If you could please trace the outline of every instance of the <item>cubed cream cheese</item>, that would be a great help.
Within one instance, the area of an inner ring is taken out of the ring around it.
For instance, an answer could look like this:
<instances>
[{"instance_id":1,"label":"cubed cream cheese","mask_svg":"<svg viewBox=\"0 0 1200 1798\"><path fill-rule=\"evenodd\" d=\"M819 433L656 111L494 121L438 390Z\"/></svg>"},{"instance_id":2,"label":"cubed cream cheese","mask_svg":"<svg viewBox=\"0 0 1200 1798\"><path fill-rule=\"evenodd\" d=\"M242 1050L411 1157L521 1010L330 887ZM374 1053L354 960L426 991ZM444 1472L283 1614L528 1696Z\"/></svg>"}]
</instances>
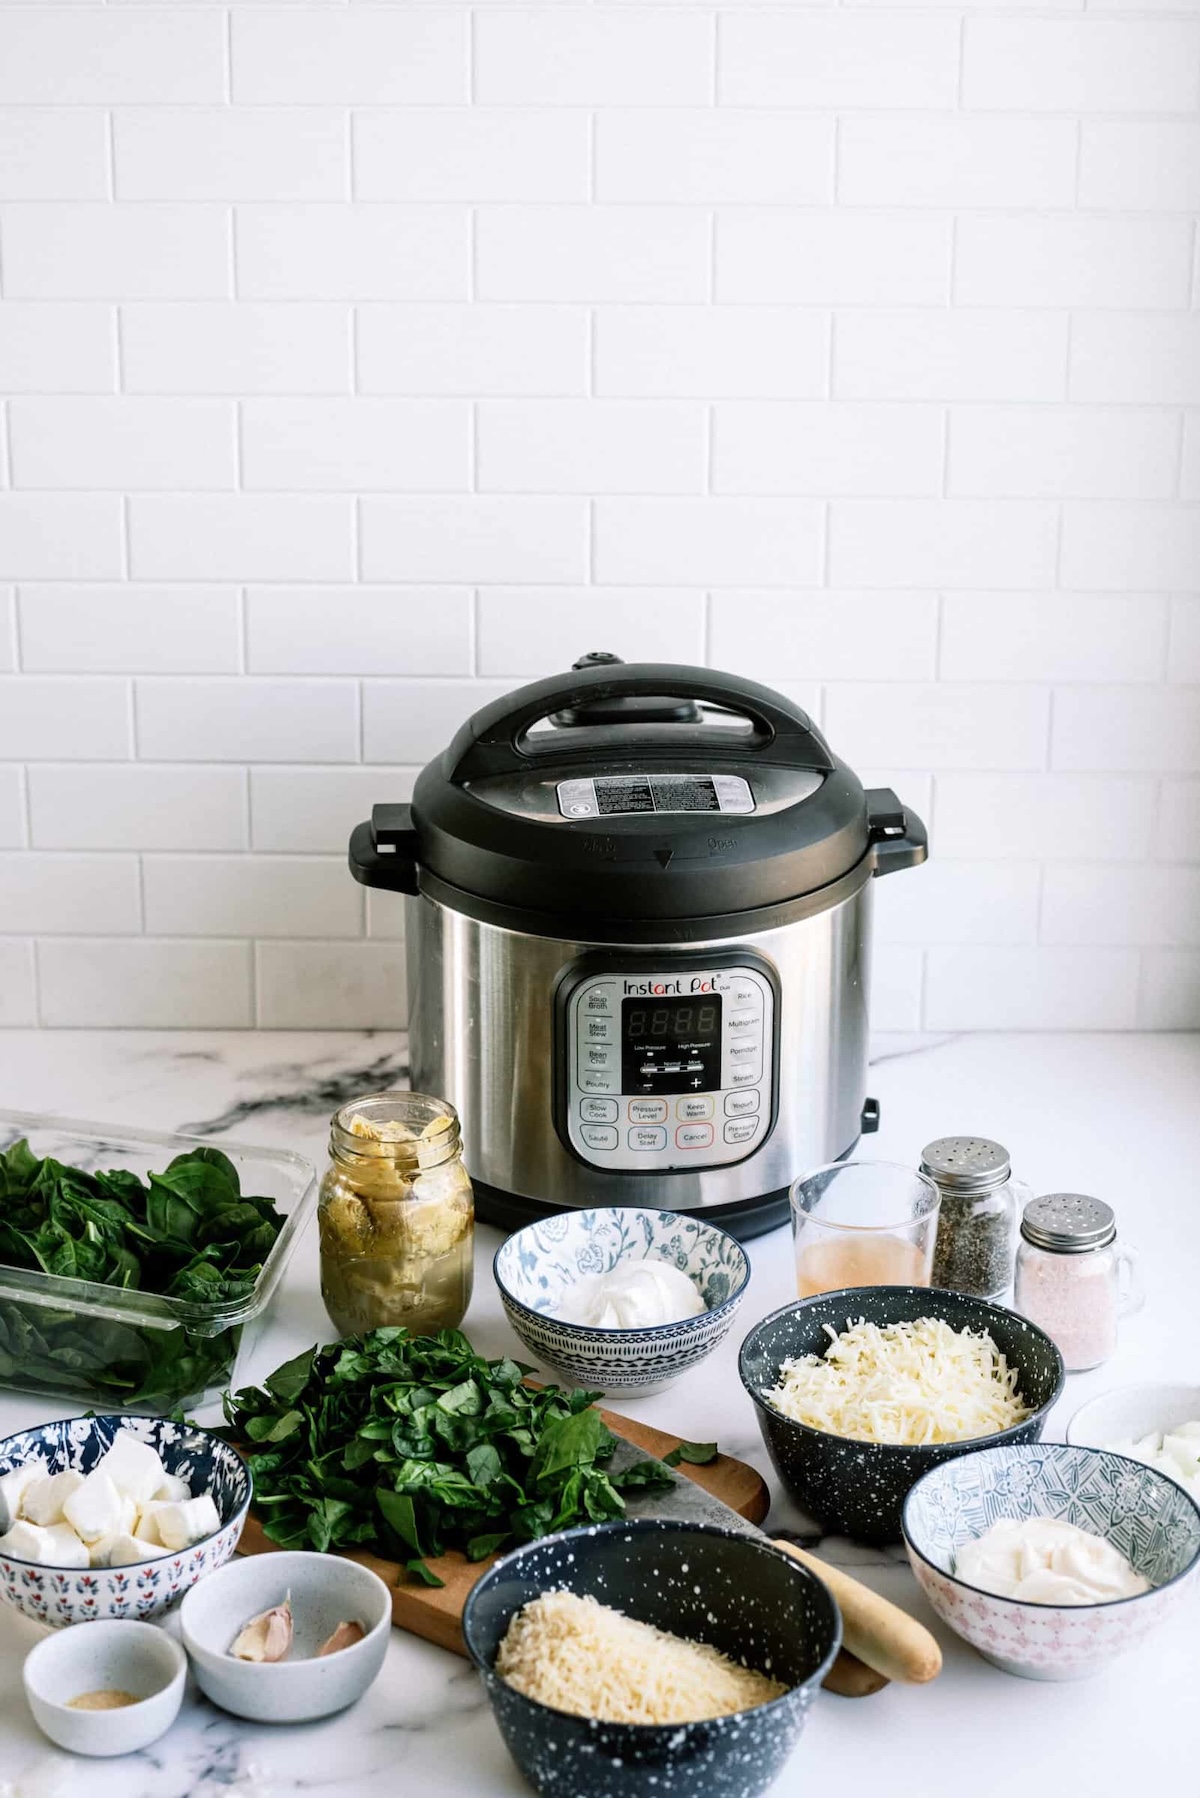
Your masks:
<instances>
[{"instance_id":1,"label":"cubed cream cheese","mask_svg":"<svg viewBox=\"0 0 1200 1798\"><path fill-rule=\"evenodd\" d=\"M166 1472L152 1495L152 1501L165 1502L180 1502L192 1497L191 1489L187 1482L179 1476Z\"/></svg>"},{"instance_id":2,"label":"cubed cream cheese","mask_svg":"<svg viewBox=\"0 0 1200 1798\"><path fill-rule=\"evenodd\" d=\"M133 1533L122 1533L109 1540L107 1565L114 1567L130 1565L140 1562L163 1558L169 1551L160 1544L151 1543Z\"/></svg>"},{"instance_id":3,"label":"cubed cream cheese","mask_svg":"<svg viewBox=\"0 0 1200 1798\"><path fill-rule=\"evenodd\" d=\"M84 1475L71 1469L33 1481L23 1493L21 1508L23 1519L41 1527L47 1527L63 1522L65 1501L84 1484Z\"/></svg>"},{"instance_id":4,"label":"cubed cream cheese","mask_svg":"<svg viewBox=\"0 0 1200 1798\"><path fill-rule=\"evenodd\" d=\"M45 1463L39 1457L26 1462L0 1476L0 1533L10 1530L21 1514L22 1501L25 1493L32 1484L46 1477Z\"/></svg>"},{"instance_id":5,"label":"cubed cream cheese","mask_svg":"<svg viewBox=\"0 0 1200 1798\"><path fill-rule=\"evenodd\" d=\"M72 1527L86 1545L116 1533L132 1521L133 1502L120 1493L107 1473L98 1466L67 1499L63 1507L64 1520Z\"/></svg>"},{"instance_id":6,"label":"cubed cream cheese","mask_svg":"<svg viewBox=\"0 0 1200 1798\"><path fill-rule=\"evenodd\" d=\"M0 1552L41 1565L73 1569L89 1567L88 1552L68 1524L43 1526L19 1520L0 1540Z\"/></svg>"},{"instance_id":7,"label":"cubed cream cheese","mask_svg":"<svg viewBox=\"0 0 1200 1798\"><path fill-rule=\"evenodd\" d=\"M165 1504L155 1512L155 1523L163 1544L172 1551L179 1551L215 1532L221 1527L220 1515L211 1496L207 1494L179 1502Z\"/></svg>"},{"instance_id":8,"label":"cubed cream cheese","mask_svg":"<svg viewBox=\"0 0 1200 1798\"><path fill-rule=\"evenodd\" d=\"M111 1447L98 1463L95 1471L106 1473L118 1491L128 1495L139 1505L151 1499L164 1477L165 1470L155 1449L140 1440L129 1431L118 1431Z\"/></svg>"}]
</instances>

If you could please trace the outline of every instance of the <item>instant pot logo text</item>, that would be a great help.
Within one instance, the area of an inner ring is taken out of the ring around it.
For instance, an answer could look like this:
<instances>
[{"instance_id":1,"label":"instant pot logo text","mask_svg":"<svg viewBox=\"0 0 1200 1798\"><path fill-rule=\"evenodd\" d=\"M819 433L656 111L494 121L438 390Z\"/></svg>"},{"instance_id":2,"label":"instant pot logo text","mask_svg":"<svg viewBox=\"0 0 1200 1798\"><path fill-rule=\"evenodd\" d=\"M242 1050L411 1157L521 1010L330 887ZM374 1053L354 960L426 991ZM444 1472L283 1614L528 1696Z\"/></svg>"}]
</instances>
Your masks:
<instances>
[{"instance_id":1,"label":"instant pot logo text","mask_svg":"<svg viewBox=\"0 0 1200 1798\"><path fill-rule=\"evenodd\" d=\"M714 981L710 978L696 976L685 982L680 979L658 981L626 979L622 985L625 996L665 996L711 992L715 990Z\"/></svg>"}]
</instances>

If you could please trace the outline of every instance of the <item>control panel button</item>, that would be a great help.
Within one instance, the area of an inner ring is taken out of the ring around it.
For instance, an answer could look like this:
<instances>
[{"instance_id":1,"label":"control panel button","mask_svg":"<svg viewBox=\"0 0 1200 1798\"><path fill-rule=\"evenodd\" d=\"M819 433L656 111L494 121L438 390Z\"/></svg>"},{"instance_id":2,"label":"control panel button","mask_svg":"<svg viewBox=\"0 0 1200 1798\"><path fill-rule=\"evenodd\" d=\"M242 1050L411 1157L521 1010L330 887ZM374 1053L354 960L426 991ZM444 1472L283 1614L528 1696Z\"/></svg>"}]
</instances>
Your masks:
<instances>
[{"instance_id":1,"label":"control panel button","mask_svg":"<svg viewBox=\"0 0 1200 1798\"><path fill-rule=\"evenodd\" d=\"M656 1124L667 1120L668 1108L666 1099L654 1099L635 1099L630 1101L627 1108L629 1121L636 1124Z\"/></svg>"},{"instance_id":2,"label":"control panel button","mask_svg":"<svg viewBox=\"0 0 1200 1798\"><path fill-rule=\"evenodd\" d=\"M727 1045L728 1054L733 1062L743 1062L748 1059L760 1057L761 1045L757 1036L732 1037Z\"/></svg>"},{"instance_id":3,"label":"control panel button","mask_svg":"<svg viewBox=\"0 0 1200 1798\"><path fill-rule=\"evenodd\" d=\"M749 1007L760 1007L762 1003L762 996L758 987L744 979L736 979L729 990L728 996L730 1005L733 1010Z\"/></svg>"},{"instance_id":4,"label":"control panel button","mask_svg":"<svg viewBox=\"0 0 1200 1798\"><path fill-rule=\"evenodd\" d=\"M617 1099L582 1099L579 1105L579 1116L584 1122L599 1124L617 1122L619 1108Z\"/></svg>"},{"instance_id":5,"label":"control panel button","mask_svg":"<svg viewBox=\"0 0 1200 1798\"><path fill-rule=\"evenodd\" d=\"M727 1121L724 1127L724 1139L726 1143L736 1144L746 1142L752 1139L760 1127L760 1120L756 1117Z\"/></svg>"},{"instance_id":6,"label":"control panel button","mask_svg":"<svg viewBox=\"0 0 1200 1798\"><path fill-rule=\"evenodd\" d=\"M728 1021L730 1030L734 1032L754 1031L761 1032L762 1016L761 1011L753 1010L732 1011Z\"/></svg>"},{"instance_id":7,"label":"control panel button","mask_svg":"<svg viewBox=\"0 0 1200 1798\"><path fill-rule=\"evenodd\" d=\"M581 1015L579 1022L579 1036L581 1044L599 1043L604 1044L614 1044L617 1040L617 1024L615 1018L602 1015L598 1016Z\"/></svg>"},{"instance_id":8,"label":"control panel button","mask_svg":"<svg viewBox=\"0 0 1200 1798\"><path fill-rule=\"evenodd\" d=\"M751 1066L736 1066L730 1070L726 1084L731 1088L741 1088L756 1084L762 1077L761 1067L757 1062Z\"/></svg>"},{"instance_id":9,"label":"control panel button","mask_svg":"<svg viewBox=\"0 0 1200 1798\"><path fill-rule=\"evenodd\" d=\"M679 1125L675 1134L676 1145L683 1150L695 1150L711 1146L714 1138L713 1125L706 1123Z\"/></svg>"},{"instance_id":10,"label":"control panel button","mask_svg":"<svg viewBox=\"0 0 1200 1798\"><path fill-rule=\"evenodd\" d=\"M604 982L591 987L584 993L579 1006L581 1015L616 1015L616 984L612 982Z\"/></svg>"},{"instance_id":11,"label":"control panel button","mask_svg":"<svg viewBox=\"0 0 1200 1798\"><path fill-rule=\"evenodd\" d=\"M578 1085L584 1093L618 1093L620 1089L619 1073L615 1070L580 1069L578 1076Z\"/></svg>"},{"instance_id":12,"label":"control panel button","mask_svg":"<svg viewBox=\"0 0 1200 1798\"><path fill-rule=\"evenodd\" d=\"M667 1132L664 1126L640 1126L629 1130L627 1138L629 1148L636 1151L655 1151L665 1148L667 1143Z\"/></svg>"},{"instance_id":13,"label":"control panel button","mask_svg":"<svg viewBox=\"0 0 1200 1798\"><path fill-rule=\"evenodd\" d=\"M712 1097L704 1095L678 1099L676 1106L676 1116L683 1121L694 1121L713 1118L714 1112L714 1102Z\"/></svg>"},{"instance_id":14,"label":"control panel button","mask_svg":"<svg viewBox=\"0 0 1200 1798\"><path fill-rule=\"evenodd\" d=\"M758 1090L727 1092L724 1101L724 1110L727 1117L746 1117L758 1112L760 1104L760 1094Z\"/></svg>"},{"instance_id":15,"label":"control panel button","mask_svg":"<svg viewBox=\"0 0 1200 1798\"><path fill-rule=\"evenodd\" d=\"M584 1069L616 1069L619 1064L616 1049L610 1045L598 1045L586 1044L582 1046L581 1059Z\"/></svg>"},{"instance_id":16,"label":"control panel button","mask_svg":"<svg viewBox=\"0 0 1200 1798\"><path fill-rule=\"evenodd\" d=\"M617 1148L619 1141L619 1132L615 1127L607 1125L582 1125L580 1131L581 1139L588 1148L595 1150L612 1150Z\"/></svg>"}]
</instances>

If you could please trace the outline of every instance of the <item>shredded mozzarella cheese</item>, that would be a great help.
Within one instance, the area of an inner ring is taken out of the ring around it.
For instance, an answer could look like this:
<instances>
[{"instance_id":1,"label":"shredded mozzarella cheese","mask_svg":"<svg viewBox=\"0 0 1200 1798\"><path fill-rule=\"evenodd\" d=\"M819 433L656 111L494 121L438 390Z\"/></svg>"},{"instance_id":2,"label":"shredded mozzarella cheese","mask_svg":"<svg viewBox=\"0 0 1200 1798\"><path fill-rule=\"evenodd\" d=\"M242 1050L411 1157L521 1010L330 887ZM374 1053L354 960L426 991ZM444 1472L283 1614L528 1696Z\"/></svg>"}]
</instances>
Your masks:
<instances>
[{"instance_id":1,"label":"shredded mozzarella cheese","mask_svg":"<svg viewBox=\"0 0 1200 1798\"><path fill-rule=\"evenodd\" d=\"M531 1699L565 1713L608 1722L663 1725L724 1716L780 1698L788 1688L768 1676L737 1664L711 1646L675 1636L567 1589L544 1593L526 1605L511 1622L499 1648L495 1669L508 1683Z\"/></svg>"},{"instance_id":2,"label":"shredded mozzarella cheese","mask_svg":"<svg viewBox=\"0 0 1200 1798\"><path fill-rule=\"evenodd\" d=\"M1005 1430L1025 1420L1032 1412L1017 1389L1018 1376L986 1331L955 1330L943 1319L927 1318L882 1326L859 1320L840 1333L826 1326L832 1340L824 1357L813 1354L786 1360L769 1399L783 1414L821 1432L861 1441L911 1446L972 1440Z\"/></svg>"}]
</instances>

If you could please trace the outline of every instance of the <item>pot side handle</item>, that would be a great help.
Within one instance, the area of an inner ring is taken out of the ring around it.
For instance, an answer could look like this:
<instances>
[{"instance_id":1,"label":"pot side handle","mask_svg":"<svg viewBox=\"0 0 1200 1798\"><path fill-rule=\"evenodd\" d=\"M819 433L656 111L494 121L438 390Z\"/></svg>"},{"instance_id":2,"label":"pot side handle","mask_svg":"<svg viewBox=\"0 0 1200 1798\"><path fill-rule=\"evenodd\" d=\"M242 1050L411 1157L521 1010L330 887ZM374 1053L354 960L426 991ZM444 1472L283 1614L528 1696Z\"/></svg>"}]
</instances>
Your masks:
<instances>
[{"instance_id":1,"label":"pot side handle","mask_svg":"<svg viewBox=\"0 0 1200 1798\"><path fill-rule=\"evenodd\" d=\"M866 789L868 826L875 876L881 876L923 864L928 857L928 835L924 823L912 810L903 806L892 788Z\"/></svg>"},{"instance_id":2,"label":"pot side handle","mask_svg":"<svg viewBox=\"0 0 1200 1798\"><path fill-rule=\"evenodd\" d=\"M348 865L353 878L364 886L414 895L418 893L417 858L417 838L409 804L385 803L374 806L371 819L356 826L351 835L348 853Z\"/></svg>"}]
</instances>

